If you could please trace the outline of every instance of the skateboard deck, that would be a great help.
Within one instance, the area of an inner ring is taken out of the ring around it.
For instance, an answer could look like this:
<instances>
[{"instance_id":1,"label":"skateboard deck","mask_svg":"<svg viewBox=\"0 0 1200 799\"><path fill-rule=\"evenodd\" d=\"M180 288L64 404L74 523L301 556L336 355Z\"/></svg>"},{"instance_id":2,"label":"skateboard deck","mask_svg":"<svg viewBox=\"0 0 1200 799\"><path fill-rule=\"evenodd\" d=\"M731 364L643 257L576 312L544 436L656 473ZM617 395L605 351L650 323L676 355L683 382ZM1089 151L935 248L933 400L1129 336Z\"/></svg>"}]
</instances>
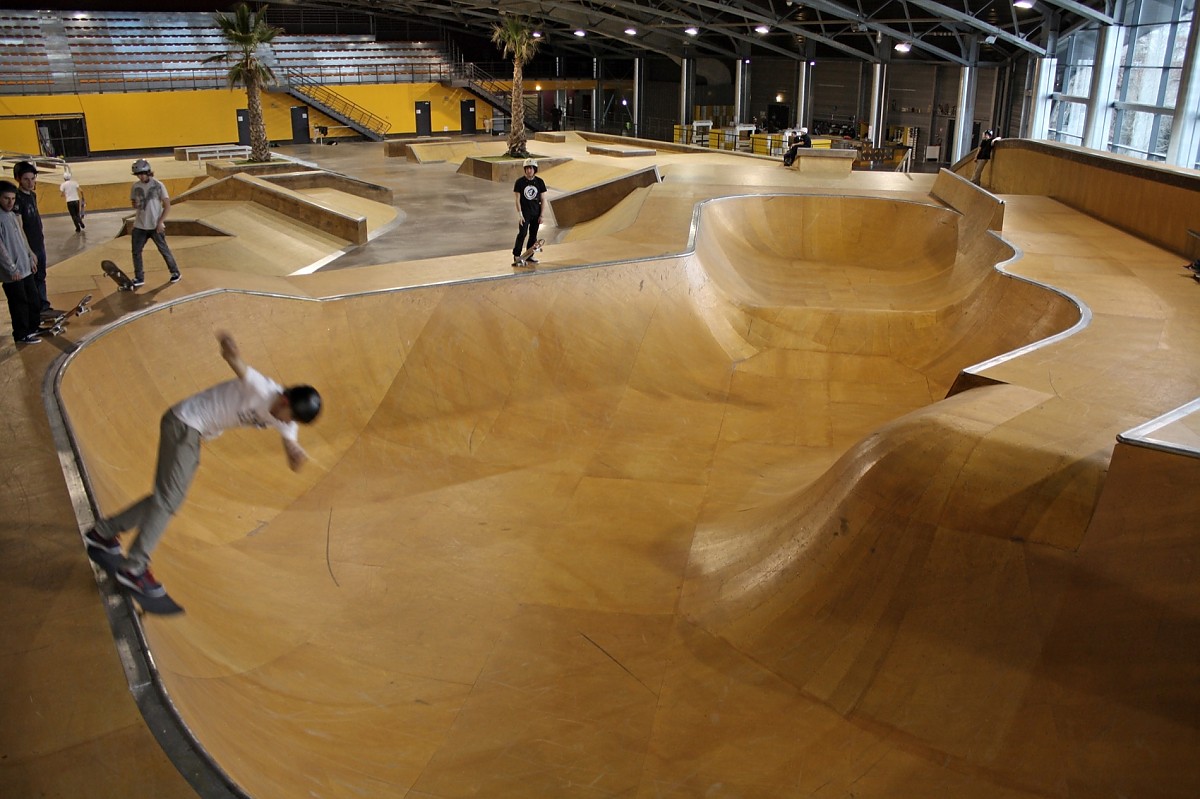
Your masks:
<instances>
[{"instance_id":1,"label":"skateboard deck","mask_svg":"<svg viewBox=\"0 0 1200 799\"><path fill-rule=\"evenodd\" d=\"M90 312L89 302L93 299L93 294L88 294L80 300L77 305L58 318L53 320L47 320L47 323L38 332L43 335L60 335L64 330L66 323L72 318Z\"/></svg>"},{"instance_id":2,"label":"skateboard deck","mask_svg":"<svg viewBox=\"0 0 1200 799\"><path fill-rule=\"evenodd\" d=\"M111 278L117 285L119 290L124 291L134 291L135 287L132 280L111 260L102 260L101 265L104 274Z\"/></svg>"},{"instance_id":3,"label":"skateboard deck","mask_svg":"<svg viewBox=\"0 0 1200 799\"><path fill-rule=\"evenodd\" d=\"M529 263L529 259L536 253L541 251L545 243L545 239L538 239L533 245L528 248L516 259L518 267L526 267L533 268Z\"/></svg>"},{"instance_id":4,"label":"skateboard deck","mask_svg":"<svg viewBox=\"0 0 1200 799\"><path fill-rule=\"evenodd\" d=\"M88 556L91 560L102 568L117 587L133 599L144 612L159 615L172 615L184 612L184 608L178 604L165 592L162 596L154 597L146 596L130 589L119 582L116 578L116 572L121 563L121 557L107 553L103 550L85 545Z\"/></svg>"}]
</instances>

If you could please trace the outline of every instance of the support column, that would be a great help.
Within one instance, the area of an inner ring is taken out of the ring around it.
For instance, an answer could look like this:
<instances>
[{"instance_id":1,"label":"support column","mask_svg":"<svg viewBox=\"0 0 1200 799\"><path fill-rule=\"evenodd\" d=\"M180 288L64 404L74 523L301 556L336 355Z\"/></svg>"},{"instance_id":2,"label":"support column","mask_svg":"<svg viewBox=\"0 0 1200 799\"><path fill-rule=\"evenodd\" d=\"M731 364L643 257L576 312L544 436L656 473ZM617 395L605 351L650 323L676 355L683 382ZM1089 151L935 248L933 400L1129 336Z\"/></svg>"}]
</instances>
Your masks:
<instances>
[{"instance_id":1,"label":"support column","mask_svg":"<svg viewBox=\"0 0 1200 799\"><path fill-rule=\"evenodd\" d=\"M952 147L950 162L955 163L964 157L972 148L971 140L974 126L974 117L977 77L977 68L973 66L965 66L960 68L960 76L956 107L956 113L957 123L954 141L950 143Z\"/></svg>"},{"instance_id":2,"label":"support column","mask_svg":"<svg viewBox=\"0 0 1200 799\"><path fill-rule=\"evenodd\" d=\"M745 110L744 101L745 67L744 58L738 56L735 67L734 98L734 118L733 122L735 125L743 123L743 115Z\"/></svg>"},{"instance_id":3,"label":"support column","mask_svg":"<svg viewBox=\"0 0 1200 799\"><path fill-rule=\"evenodd\" d=\"M1200 67L1200 25L1193 17L1182 67L1180 84L1175 104L1170 139L1167 152L1167 164L1194 169L1200 150Z\"/></svg>"},{"instance_id":4,"label":"support column","mask_svg":"<svg viewBox=\"0 0 1200 799\"><path fill-rule=\"evenodd\" d=\"M679 104L679 124L686 126L692 122L694 87L694 59L685 54L681 61Z\"/></svg>"},{"instance_id":5,"label":"support column","mask_svg":"<svg viewBox=\"0 0 1200 799\"><path fill-rule=\"evenodd\" d=\"M1029 127L1026 133L1027 138L1045 140L1048 136L1053 98L1052 97L1057 67L1057 57L1035 58L1035 69L1031 94L1031 110Z\"/></svg>"},{"instance_id":6,"label":"support column","mask_svg":"<svg viewBox=\"0 0 1200 799\"><path fill-rule=\"evenodd\" d=\"M642 126L640 97L642 93L643 64L641 57L635 57L633 61L634 74L633 75L633 95L631 112L632 126L631 136L639 137Z\"/></svg>"},{"instance_id":7,"label":"support column","mask_svg":"<svg viewBox=\"0 0 1200 799\"><path fill-rule=\"evenodd\" d=\"M868 125L868 139L873 147L877 148L881 147L885 137L882 129L884 124L884 99L886 92L887 71L888 67L886 63L881 62L872 64L872 78Z\"/></svg>"},{"instance_id":8,"label":"support column","mask_svg":"<svg viewBox=\"0 0 1200 799\"><path fill-rule=\"evenodd\" d=\"M812 127L808 123L808 109L809 89L811 74L811 68L809 59L805 58L798 61L795 116L795 127Z\"/></svg>"},{"instance_id":9,"label":"support column","mask_svg":"<svg viewBox=\"0 0 1200 799\"><path fill-rule=\"evenodd\" d=\"M1122 29L1118 26L1101 26L1097 32L1096 58L1092 70L1089 102L1087 103L1082 141L1083 146L1099 150L1107 150L1108 136L1112 122L1112 116L1109 112L1114 89L1115 75L1114 66L1117 60L1122 38Z\"/></svg>"}]
</instances>

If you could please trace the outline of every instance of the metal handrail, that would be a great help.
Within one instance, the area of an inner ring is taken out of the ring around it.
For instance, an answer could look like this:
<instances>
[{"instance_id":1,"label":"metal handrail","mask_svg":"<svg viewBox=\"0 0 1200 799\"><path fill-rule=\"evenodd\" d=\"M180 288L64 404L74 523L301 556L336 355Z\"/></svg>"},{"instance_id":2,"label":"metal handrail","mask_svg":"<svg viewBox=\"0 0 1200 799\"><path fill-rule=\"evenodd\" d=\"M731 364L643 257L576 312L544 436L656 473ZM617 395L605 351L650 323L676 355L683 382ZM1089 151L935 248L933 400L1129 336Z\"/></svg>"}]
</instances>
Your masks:
<instances>
[{"instance_id":1,"label":"metal handrail","mask_svg":"<svg viewBox=\"0 0 1200 799\"><path fill-rule=\"evenodd\" d=\"M291 87L324 106L380 135L386 134L390 129L390 122L357 104L323 84L311 79L306 72L289 67L285 73Z\"/></svg>"}]
</instances>

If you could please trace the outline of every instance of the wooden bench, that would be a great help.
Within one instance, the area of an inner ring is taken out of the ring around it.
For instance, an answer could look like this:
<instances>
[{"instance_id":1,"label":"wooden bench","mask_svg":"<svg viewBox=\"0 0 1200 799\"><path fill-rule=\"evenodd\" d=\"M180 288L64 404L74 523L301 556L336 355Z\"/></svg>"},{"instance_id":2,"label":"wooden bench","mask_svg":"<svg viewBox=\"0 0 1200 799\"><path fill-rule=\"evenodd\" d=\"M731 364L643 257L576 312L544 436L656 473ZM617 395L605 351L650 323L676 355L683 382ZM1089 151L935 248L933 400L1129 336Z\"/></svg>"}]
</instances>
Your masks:
<instances>
[{"instance_id":1,"label":"wooden bench","mask_svg":"<svg viewBox=\"0 0 1200 799\"><path fill-rule=\"evenodd\" d=\"M195 146L175 148L174 154L175 160L183 160L190 161L194 156L197 161L202 161L209 158L249 158L251 151L251 147L244 145L225 144L221 145Z\"/></svg>"}]
</instances>

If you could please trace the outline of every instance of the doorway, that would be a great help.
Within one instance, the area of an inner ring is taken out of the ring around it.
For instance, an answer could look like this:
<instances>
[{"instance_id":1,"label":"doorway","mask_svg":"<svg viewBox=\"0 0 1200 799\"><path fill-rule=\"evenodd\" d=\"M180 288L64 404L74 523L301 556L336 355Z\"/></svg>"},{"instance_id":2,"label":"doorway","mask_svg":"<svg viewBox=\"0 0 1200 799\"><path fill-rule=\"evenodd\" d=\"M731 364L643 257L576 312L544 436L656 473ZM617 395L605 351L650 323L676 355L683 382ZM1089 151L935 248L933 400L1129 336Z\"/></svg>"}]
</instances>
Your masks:
<instances>
[{"instance_id":1,"label":"doorway","mask_svg":"<svg viewBox=\"0 0 1200 799\"><path fill-rule=\"evenodd\" d=\"M462 134L467 135L476 133L476 107L475 100L460 100L460 124Z\"/></svg>"},{"instance_id":2,"label":"doorway","mask_svg":"<svg viewBox=\"0 0 1200 799\"><path fill-rule=\"evenodd\" d=\"M416 133L419 136L430 136L432 132L431 113L431 105L429 101L419 101L415 103Z\"/></svg>"},{"instance_id":3,"label":"doorway","mask_svg":"<svg viewBox=\"0 0 1200 799\"><path fill-rule=\"evenodd\" d=\"M45 118L36 120L36 125L41 155L52 157L72 158L73 157L88 157L88 150L85 121L82 115L77 116Z\"/></svg>"}]
</instances>

